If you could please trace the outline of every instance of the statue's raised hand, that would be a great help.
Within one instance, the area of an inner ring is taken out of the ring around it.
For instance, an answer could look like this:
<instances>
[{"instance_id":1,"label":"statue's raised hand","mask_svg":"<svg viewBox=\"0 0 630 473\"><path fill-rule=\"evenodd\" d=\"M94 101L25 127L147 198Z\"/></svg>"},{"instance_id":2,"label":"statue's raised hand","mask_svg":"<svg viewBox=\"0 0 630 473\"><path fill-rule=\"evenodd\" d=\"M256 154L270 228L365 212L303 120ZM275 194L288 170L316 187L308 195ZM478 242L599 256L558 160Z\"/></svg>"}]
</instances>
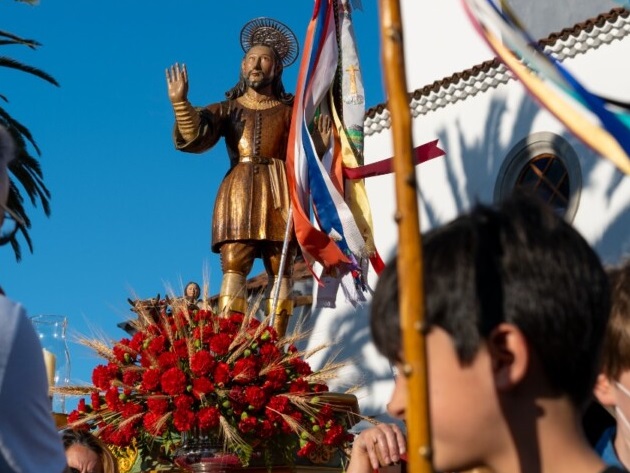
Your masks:
<instances>
[{"instance_id":1,"label":"statue's raised hand","mask_svg":"<svg viewBox=\"0 0 630 473\"><path fill-rule=\"evenodd\" d=\"M188 79L187 70L185 64L180 65L177 63L166 69L166 76L169 98L172 103L182 102L187 101L188 87Z\"/></svg>"}]
</instances>

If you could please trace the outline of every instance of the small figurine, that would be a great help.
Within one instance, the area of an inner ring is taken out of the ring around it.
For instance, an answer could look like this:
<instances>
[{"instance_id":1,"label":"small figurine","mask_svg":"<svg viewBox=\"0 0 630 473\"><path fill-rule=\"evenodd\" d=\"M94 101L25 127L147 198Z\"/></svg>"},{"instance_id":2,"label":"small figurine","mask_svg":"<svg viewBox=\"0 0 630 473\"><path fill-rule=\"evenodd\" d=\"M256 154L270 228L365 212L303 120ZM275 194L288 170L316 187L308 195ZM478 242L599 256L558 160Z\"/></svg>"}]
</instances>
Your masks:
<instances>
[{"instance_id":1,"label":"small figurine","mask_svg":"<svg viewBox=\"0 0 630 473\"><path fill-rule=\"evenodd\" d=\"M199 300L201 292L200 287L196 282L191 281L185 286L184 295L185 300L188 304L189 308L198 308L199 304Z\"/></svg>"}]
</instances>

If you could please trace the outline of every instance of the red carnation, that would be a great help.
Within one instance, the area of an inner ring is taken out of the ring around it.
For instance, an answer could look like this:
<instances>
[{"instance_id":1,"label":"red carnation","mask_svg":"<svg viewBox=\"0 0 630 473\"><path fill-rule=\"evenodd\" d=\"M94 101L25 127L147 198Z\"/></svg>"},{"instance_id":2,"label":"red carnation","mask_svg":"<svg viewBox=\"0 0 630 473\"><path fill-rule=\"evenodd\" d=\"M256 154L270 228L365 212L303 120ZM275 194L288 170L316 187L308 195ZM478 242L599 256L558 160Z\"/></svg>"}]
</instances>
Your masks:
<instances>
[{"instance_id":1,"label":"red carnation","mask_svg":"<svg viewBox=\"0 0 630 473\"><path fill-rule=\"evenodd\" d=\"M281 419L281 416L278 414L284 414L289 410L290 404L288 399L284 396L274 396L268 401L266 408L266 416L270 421L275 422Z\"/></svg>"},{"instance_id":2,"label":"red carnation","mask_svg":"<svg viewBox=\"0 0 630 473\"><path fill-rule=\"evenodd\" d=\"M135 359L135 352L128 347L129 341L128 339L123 339L113 347L113 352L114 356L120 363L127 364L132 363Z\"/></svg>"},{"instance_id":3,"label":"red carnation","mask_svg":"<svg viewBox=\"0 0 630 473\"><path fill-rule=\"evenodd\" d=\"M177 366L178 361L178 357L175 352L165 352L160 354L157 359L158 359L158 363L161 369L164 370Z\"/></svg>"},{"instance_id":4,"label":"red carnation","mask_svg":"<svg viewBox=\"0 0 630 473\"><path fill-rule=\"evenodd\" d=\"M195 314L194 319L196 323L203 321L211 320L213 314L210 312L206 310L200 310Z\"/></svg>"},{"instance_id":5,"label":"red carnation","mask_svg":"<svg viewBox=\"0 0 630 473\"><path fill-rule=\"evenodd\" d=\"M303 457L307 457L313 452L314 452L317 447L316 443L312 441L308 441L297 453L298 456Z\"/></svg>"},{"instance_id":6,"label":"red carnation","mask_svg":"<svg viewBox=\"0 0 630 473\"><path fill-rule=\"evenodd\" d=\"M160 377L161 373L158 369L149 369L144 372L142 379L142 386L144 390L149 391L155 391L158 387L160 381Z\"/></svg>"},{"instance_id":7,"label":"red carnation","mask_svg":"<svg viewBox=\"0 0 630 473\"><path fill-rule=\"evenodd\" d=\"M309 364L303 360L299 358L295 358L290 361L290 363L297 373L303 376L306 376L312 374L312 370Z\"/></svg>"},{"instance_id":8,"label":"red carnation","mask_svg":"<svg viewBox=\"0 0 630 473\"><path fill-rule=\"evenodd\" d=\"M197 376L205 376L211 371L214 366L215 361L214 358L210 352L206 350L202 350L192 355L190 362L190 367L193 374Z\"/></svg>"},{"instance_id":9,"label":"red carnation","mask_svg":"<svg viewBox=\"0 0 630 473\"><path fill-rule=\"evenodd\" d=\"M346 440L347 435L344 429L341 425L334 425L328 430L326 432L323 439L323 445L335 446L339 445Z\"/></svg>"},{"instance_id":10,"label":"red carnation","mask_svg":"<svg viewBox=\"0 0 630 473\"><path fill-rule=\"evenodd\" d=\"M325 384L317 383L319 384L316 384L312 385L312 388L313 392L319 393L323 392L327 392L329 391L329 387Z\"/></svg>"},{"instance_id":11,"label":"red carnation","mask_svg":"<svg viewBox=\"0 0 630 473\"><path fill-rule=\"evenodd\" d=\"M256 410L262 408L266 403L266 396L264 390L257 386L249 386L245 388L245 401Z\"/></svg>"},{"instance_id":12,"label":"red carnation","mask_svg":"<svg viewBox=\"0 0 630 473\"><path fill-rule=\"evenodd\" d=\"M160 378L160 382L162 389L166 394L175 395L183 393L185 391L187 384L187 379L185 374L177 367L173 367L165 371Z\"/></svg>"},{"instance_id":13,"label":"red carnation","mask_svg":"<svg viewBox=\"0 0 630 473\"><path fill-rule=\"evenodd\" d=\"M166 413L169 407L169 403L167 398L162 397L149 397L147 400L147 407L149 411L159 416L160 416Z\"/></svg>"},{"instance_id":14,"label":"red carnation","mask_svg":"<svg viewBox=\"0 0 630 473\"><path fill-rule=\"evenodd\" d=\"M230 374L229 365L223 362L220 362L215 365L213 372L213 378L216 385L223 386L229 382L230 378Z\"/></svg>"},{"instance_id":15,"label":"red carnation","mask_svg":"<svg viewBox=\"0 0 630 473\"><path fill-rule=\"evenodd\" d=\"M121 411L123 419L129 419L137 415L137 414L141 414L144 410L142 406L136 403L132 402L126 402L122 407Z\"/></svg>"},{"instance_id":16,"label":"red carnation","mask_svg":"<svg viewBox=\"0 0 630 473\"><path fill-rule=\"evenodd\" d=\"M238 425L238 429L243 433L249 433L253 431L256 427L258 420L254 417L246 417L246 418L239 421Z\"/></svg>"},{"instance_id":17,"label":"red carnation","mask_svg":"<svg viewBox=\"0 0 630 473\"><path fill-rule=\"evenodd\" d=\"M166 426L166 422L162 422L159 426L161 420L163 416L159 414L152 412L147 412L143 418L143 425L146 430L154 436L158 436L165 432Z\"/></svg>"},{"instance_id":18,"label":"red carnation","mask_svg":"<svg viewBox=\"0 0 630 473\"><path fill-rule=\"evenodd\" d=\"M278 366L267 373L265 382L264 386L274 391L278 391L283 387L287 380L287 375L284 367Z\"/></svg>"},{"instance_id":19,"label":"red carnation","mask_svg":"<svg viewBox=\"0 0 630 473\"><path fill-rule=\"evenodd\" d=\"M92 381L95 387L101 390L105 390L109 388L111 381L116 378L112 374L112 370L108 368L108 366L103 365L99 365L93 370L92 377Z\"/></svg>"},{"instance_id":20,"label":"red carnation","mask_svg":"<svg viewBox=\"0 0 630 473\"><path fill-rule=\"evenodd\" d=\"M105 394L105 400L107 405L111 410L118 411L120 408L121 403L120 398L120 394L118 390L115 386L111 386Z\"/></svg>"},{"instance_id":21,"label":"red carnation","mask_svg":"<svg viewBox=\"0 0 630 473\"><path fill-rule=\"evenodd\" d=\"M180 432L185 432L191 430L195 425L195 413L189 410L176 409L173 414L173 423L176 429Z\"/></svg>"},{"instance_id":22,"label":"red carnation","mask_svg":"<svg viewBox=\"0 0 630 473\"><path fill-rule=\"evenodd\" d=\"M134 369L128 369L123 372L122 380L124 385L133 386L139 381L141 376L139 371Z\"/></svg>"},{"instance_id":23,"label":"red carnation","mask_svg":"<svg viewBox=\"0 0 630 473\"><path fill-rule=\"evenodd\" d=\"M174 325L176 326L183 327L189 324L188 319L184 313L185 312L179 311L173 316Z\"/></svg>"},{"instance_id":24,"label":"red carnation","mask_svg":"<svg viewBox=\"0 0 630 473\"><path fill-rule=\"evenodd\" d=\"M176 354L179 358L186 358L188 355L188 350L187 341L184 339L179 339L174 341L173 345L173 349Z\"/></svg>"},{"instance_id":25,"label":"red carnation","mask_svg":"<svg viewBox=\"0 0 630 473\"><path fill-rule=\"evenodd\" d=\"M145 334L141 331L139 331L134 334L129 344L129 347L136 352L140 352L145 338Z\"/></svg>"},{"instance_id":26,"label":"red carnation","mask_svg":"<svg viewBox=\"0 0 630 473\"><path fill-rule=\"evenodd\" d=\"M193 336L194 340L198 340L205 344L209 343L210 340L214 334L212 327L208 325L200 325L193 330Z\"/></svg>"},{"instance_id":27,"label":"red carnation","mask_svg":"<svg viewBox=\"0 0 630 473\"><path fill-rule=\"evenodd\" d=\"M216 407L210 406L199 409L198 416L199 427L203 429L218 427L220 420L220 411Z\"/></svg>"},{"instance_id":28,"label":"red carnation","mask_svg":"<svg viewBox=\"0 0 630 473\"><path fill-rule=\"evenodd\" d=\"M275 435L275 431L272 421L265 419L258 423L257 428L257 434L262 438L269 438Z\"/></svg>"},{"instance_id":29,"label":"red carnation","mask_svg":"<svg viewBox=\"0 0 630 473\"><path fill-rule=\"evenodd\" d=\"M234 365L233 372L233 381L237 383L244 384L251 383L256 377L258 372L257 368L256 361L252 356L247 358L242 358L236 361Z\"/></svg>"},{"instance_id":30,"label":"red carnation","mask_svg":"<svg viewBox=\"0 0 630 473\"><path fill-rule=\"evenodd\" d=\"M330 405L326 404L320 408L317 414L317 419L318 423L322 428L329 420L333 419L334 414L334 410L332 409Z\"/></svg>"},{"instance_id":31,"label":"red carnation","mask_svg":"<svg viewBox=\"0 0 630 473\"><path fill-rule=\"evenodd\" d=\"M190 410L192 407L194 403L194 399L192 397L185 395L181 395L176 397L175 396L174 402L176 409L181 410Z\"/></svg>"},{"instance_id":32,"label":"red carnation","mask_svg":"<svg viewBox=\"0 0 630 473\"><path fill-rule=\"evenodd\" d=\"M73 424L78 421L82 418L82 413L77 410L73 410L68 416L68 424Z\"/></svg>"},{"instance_id":33,"label":"red carnation","mask_svg":"<svg viewBox=\"0 0 630 473\"><path fill-rule=\"evenodd\" d=\"M81 398L83 399L80 399L77 405L77 410L84 413L89 413L89 411L87 407L85 399Z\"/></svg>"},{"instance_id":34,"label":"red carnation","mask_svg":"<svg viewBox=\"0 0 630 473\"><path fill-rule=\"evenodd\" d=\"M133 438L137 436L137 432L135 428L130 424L124 424L126 425L111 430L104 440L108 443L123 447L128 445L132 442Z\"/></svg>"},{"instance_id":35,"label":"red carnation","mask_svg":"<svg viewBox=\"0 0 630 473\"><path fill-rule=\"evenodd\" d=\"M91 403L94 410L99 410L101 406L101 400L100 393L97 391L93 391L91 394Z\"/></svg>"},{"instance_id":36,"label":"red carnation","mask_svg":"<svg viewBox=\"0 0 630 473\"><path fill-rule=\"evenodd\" d=\"M260 349L260 356L262 360L262 365L268 365L275 361L279 359L281 355L281 353L279 349L276 345L271 343L268 343L263 345Z\"/></svg>"},{"instance_id":37,"label":"red carnation","mask_svg":"<svg viewBox=\"0 0 630 473\"><path fill-rule=\"evenodd\" d=\"M213 352L218 356L224 355L228 353L229 349L232 339L227 333L218 333L211 337L209 344L209 349Z\"/></svg>"},{"instance_id":38,"label":"red carnation","mask_svg":"<svg viewBox=\"0 0 630 473\"><path fill-rule=\"evenodd\" d=\"M207 378L199 378L194 380L193 381L193 389L192 391L194 396L199 399L204 396L214 391L214 386L212 382Z\"/></svg>"},{"instance_id":39,"label":"red carnation","mask_svg":"<svg viewBox=\"0 0 630 473\"><path fill-rule=\"evenodd\" d=\"M165 351L167 340L165 336L159 335L151 340L149 344L148 349L150 353L156 356Z\"/></svg>"},{"instance_id":40,"label":"red carnation","mask_svg":"<svg viewBox=\"0 0 630 473\"><path fill-rule=\"evenodd\" d=\"M308 392L309 386L308 382L303 378L299 378L290 383L289 392L294 393L299 393Z\"/></svg>"}]
</instances>

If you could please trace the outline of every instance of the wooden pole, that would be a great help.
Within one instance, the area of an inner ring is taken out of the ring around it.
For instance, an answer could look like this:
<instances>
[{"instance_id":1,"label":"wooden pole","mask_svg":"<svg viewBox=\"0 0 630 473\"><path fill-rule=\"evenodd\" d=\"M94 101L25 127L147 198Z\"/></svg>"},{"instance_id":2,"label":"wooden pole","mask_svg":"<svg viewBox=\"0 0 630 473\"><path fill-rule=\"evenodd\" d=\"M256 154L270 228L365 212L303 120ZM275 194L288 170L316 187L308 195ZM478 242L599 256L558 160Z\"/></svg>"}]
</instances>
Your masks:
<instances>
[{"instance_id":1,"label":"wooden pole","mask_svg":"<svg viewBox=\"0 0 630 473\"><path fill-rule=\"evenodd\" d=\"M380 10L382 50L382 68L384 73L392 131L394 155L393 162L397 207L396 220L399 227L398 265L400 321L403 344L405 366L403 375L408 377L408 397L406 414L408 443L408 471L426 473L431 472L431 447L427 389L425 340L421 329L424 321L424 301L422 263L422 249L417 198L415 168L413 162L413 147L411 133L411 118L405 73L402 25L399 0L379 0Z\"/></svg>"}]
</instances>

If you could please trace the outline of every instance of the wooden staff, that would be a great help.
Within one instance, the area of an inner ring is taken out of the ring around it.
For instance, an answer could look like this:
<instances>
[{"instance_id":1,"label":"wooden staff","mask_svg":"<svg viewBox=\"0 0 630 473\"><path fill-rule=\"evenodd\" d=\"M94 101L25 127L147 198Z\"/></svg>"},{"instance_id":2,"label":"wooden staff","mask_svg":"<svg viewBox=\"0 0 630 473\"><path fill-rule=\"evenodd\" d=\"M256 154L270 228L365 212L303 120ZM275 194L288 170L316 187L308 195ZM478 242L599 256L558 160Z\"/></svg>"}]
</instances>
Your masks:
<instances>
[{"instance_id":1,"label":"wooden staff","mask_svg":"<svg viewBox=\"0 0 630 473\"><path fill-rule=\"evenodd\" d=\"M403 375L408 377L408 399L406 412L408 444L408 471L427 473L431 472L431 447L427 389L425 340L421 330L424 319L424 301L422 263L422 249L417 200L415 168L413 162L413 147L411 133L411 118L405 73L402 25L399 0L379 0L382 46L382 60L390 114L394 153L393 164L395 179L397 209L396 220L399 226L398 267L400 320L405 366Z\"/></svg>"}]
</instances>

